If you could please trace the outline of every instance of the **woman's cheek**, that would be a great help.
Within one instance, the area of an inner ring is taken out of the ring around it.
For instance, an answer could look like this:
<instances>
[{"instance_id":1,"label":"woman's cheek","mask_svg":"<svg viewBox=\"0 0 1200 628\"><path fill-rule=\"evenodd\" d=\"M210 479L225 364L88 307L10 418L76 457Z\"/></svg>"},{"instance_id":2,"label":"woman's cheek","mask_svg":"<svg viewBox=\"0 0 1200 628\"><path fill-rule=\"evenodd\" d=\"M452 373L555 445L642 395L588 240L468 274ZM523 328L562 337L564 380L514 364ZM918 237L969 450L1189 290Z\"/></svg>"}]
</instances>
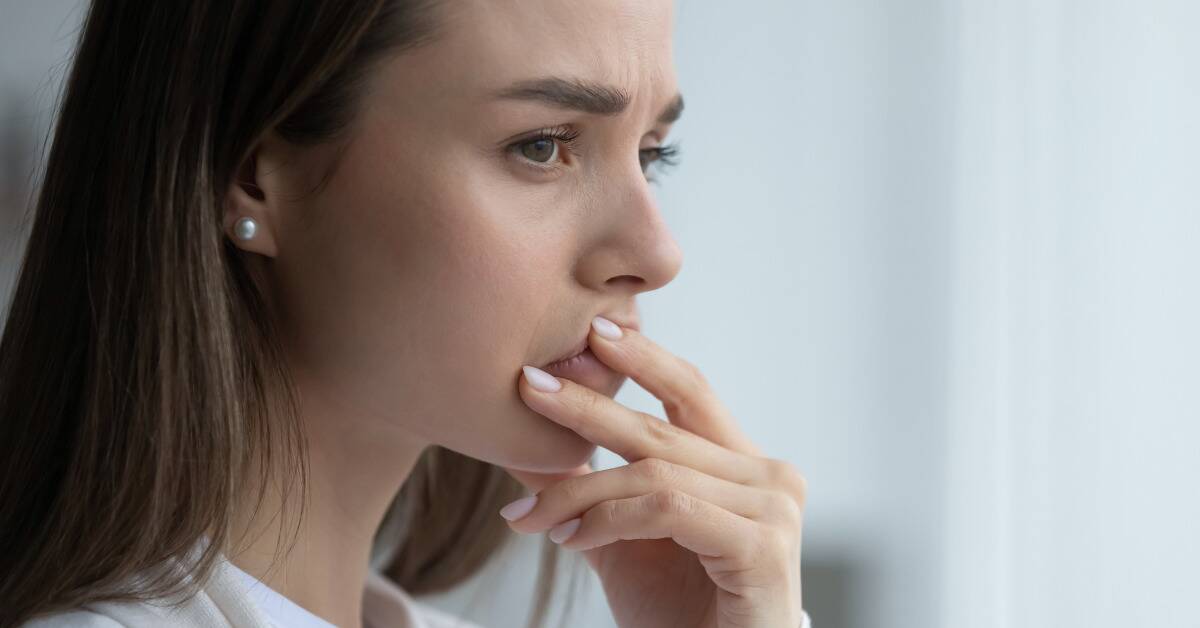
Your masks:
<instances>
[{"instance_id":1,"label":"woman's cheek","mask_svg":"<svg viewBox=\"0 0 1200 628\"><path fill-rule=\"evenodd\" d=\"M500 465L541 469L570 469L586 461L596 448L576 434L533 411L521 399L517 389L520 366L547 357L545 353L563 341L575 314L564 299L562 277L566 277L546 249L538 249L514 233L494 240L476 240L473 254L454 255L444 268L447 289L439 291L437 320L431 323L435 332L421 341L437 363L434 374L426 373L429 382L440 391L428 399L438 420L427 423L426 438L457 451Z\"/></svg>"},{"instance_id":2,"label":"woman's cheek","mask_svg":"<svg viewBox=\"0 0 1200 628\"><path fill-rule=\"evenodd\" d=\"M338 379L346 401L375 416L389 417L427 440L499 464L571 468L595 449L572 432L529 410L516 392L521 365L544 356L580 314L567 309L569 270L563 226L551 224L557 212L528 204L521 190L472 168L444 169L426 161L408 164L385 177L366 175L389 161L363 158L360 167L342 170L351 175L336 182L329 197L338 199L338 205L318 209L332 221L316 235L308 250L323 252L296 278L298 295L323 293L305 309L311 319L303 336L325 377ZM310 272L322 277L320 290L313 289Z\"/></svg>"}]
</instances>

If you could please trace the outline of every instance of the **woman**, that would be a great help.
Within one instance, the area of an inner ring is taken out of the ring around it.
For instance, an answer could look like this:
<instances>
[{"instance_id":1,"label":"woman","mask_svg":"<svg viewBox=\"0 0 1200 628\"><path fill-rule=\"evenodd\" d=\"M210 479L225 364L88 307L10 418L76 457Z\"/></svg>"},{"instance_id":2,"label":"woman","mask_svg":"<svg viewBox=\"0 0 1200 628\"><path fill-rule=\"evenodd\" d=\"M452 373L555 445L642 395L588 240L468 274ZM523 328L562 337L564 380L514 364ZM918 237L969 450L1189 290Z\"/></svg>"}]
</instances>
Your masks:
<instances>
[{"instance_id":1,"label":"woman","mask_svg":"<svg viewBox=\"0 0 1200 628\"><path fill-rule=\"evenodd\" d=\"M515 529L582 553L602 582L615 619L622 626L800 626L803 621L799 567L805 480L788 464L764 456L744 435L697 370L639 333L634 297L671 281L682 261L651 196L652 169L675 155L664 139L682 109L671 61L669 0L581 1L394 0L131 3L97 0L90 7L61 104L30 240L0 346L0 530L0 625L67 625L437 625L450 618L415 604L408 595L446 589L473 574ZM634 411L611 400L628 375L663 401L669 423ZM595 473L588 462L599 444L632 463ZM545 614L545 587L532 622Z\"/></svg>"}]
</instances>

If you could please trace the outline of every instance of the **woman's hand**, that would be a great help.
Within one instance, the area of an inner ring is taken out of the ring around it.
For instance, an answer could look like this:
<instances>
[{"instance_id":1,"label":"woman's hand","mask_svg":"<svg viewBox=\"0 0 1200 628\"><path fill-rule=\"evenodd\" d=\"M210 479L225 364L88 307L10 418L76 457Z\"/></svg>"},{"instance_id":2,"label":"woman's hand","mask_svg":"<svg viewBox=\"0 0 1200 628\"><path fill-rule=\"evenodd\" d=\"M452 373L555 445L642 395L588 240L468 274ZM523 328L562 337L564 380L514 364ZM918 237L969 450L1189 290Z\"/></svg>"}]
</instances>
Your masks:
<instances>
[{"instance_id":1,"label":"woman's hand","mask_svg":"<svg viewBox=\"0 0 1200 628\"><path fill-rule=\"evenodd\" d=\"M803 620L800 571L801 533L807 482L791 464L763 456L743 433L697 369L630 328L622 328L622 337L612 340L600 335L594 325L588 341L594 355L615 370L628 375L663 403L669 422L631 409L584 386L534 370L520 379L520 395L531 408L622 457L631 464L596 472L587 464L569 473L552 475L505 469L537 495L503 511L508 516L520 515L531 500L533 509L509 522L512 529L526 534L550 530L550 538L568 549L580 550L600 578L617 624L628 627L694 626L798 628ZM533 387L538 381L562 384L558 391L546 392Z\"/></svg>"}]
</instances>

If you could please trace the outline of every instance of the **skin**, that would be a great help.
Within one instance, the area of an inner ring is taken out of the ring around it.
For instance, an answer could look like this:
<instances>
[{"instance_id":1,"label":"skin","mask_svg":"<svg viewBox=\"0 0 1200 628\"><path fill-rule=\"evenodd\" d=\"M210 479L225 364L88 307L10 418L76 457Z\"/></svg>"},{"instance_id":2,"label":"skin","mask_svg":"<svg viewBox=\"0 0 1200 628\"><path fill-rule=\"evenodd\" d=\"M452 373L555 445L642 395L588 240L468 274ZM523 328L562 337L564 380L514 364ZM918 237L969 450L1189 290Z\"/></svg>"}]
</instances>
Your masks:
<instances>
[{"instance_id":1,"label":"skin","mask_svg":"<svg viewBox=\"0 0 1200 628\"><path fill-rule=\"evenodd\" d=\"M361 600L373 536L390 503L425 448L436 444L501 466L545 499L513 529L536 533L586 512L629 490L657 494L675 485L722 508L757 504L762 521L740 513L736 533L749 535L738 552L780 542L787 560L754 562L741 574L706 580L693 553L668 539L635 541L616 554L588 550L621 625L662 625L657 619L702 611L705 626L799 625L799 516L803 478L760 456L710 394L687 403L683 425L699 429L700 449L659 450L646 443L629 450L632 461L650 457L706 472L685 487L683 474L620 476L609 472L605 489L572 490L598 444L619 452L623 435L579 429L577 404L592 394L606 414L638 417L611 399L630 374L638 381L683 373L664 351L641 367L599 347L589 325L596 314L620 322L637 338L636 294L666 286L681 269L682 255L661 216L638 151L662 145L671 126L657 120L678 93L671 52L672 4L668 1L446 0L441 37L432 44L388 58L372 75L346 143L299 149L268 133L229 189L224 225L264 283L278 314L288 361L301 396L303 428L310 442L310 492L297 544L270 570L280 528L278 496L270 493L261 512L239 504L234 533L254 540L230 561L307 609L340 626L361 626ZM518 80L563 76L620 88L630 103L617 115L584 112L539 102L491 97ZM530 389L521 366L545 364L569 352L585 336L612 375L589 388L571 382L549 402ZM547 163L531 160L513 142L532 141L538 129L568 125L580 133L573 148L562 144ZM736 478L718 483L724 499L697 482L719 482L703 459L708 447L727 451ZM654 515L651 508L621 533L658 534L684 511ZM613 537L586 515L579 533L567 544ZM234 222L245 215L258 221L256 237L243 242L234 236ZM665 575L655 590L628 587L649 566ZM312 183L334 163L341 156L324 189L311 194ZM681 506L674 497L642 505ZM640 597L650 590L657 597L652 609ZM673 364L676 370L651 376L651 369ZM694 510L691 519L706 520L708 511Z\"/></svg>"}]
</instances>

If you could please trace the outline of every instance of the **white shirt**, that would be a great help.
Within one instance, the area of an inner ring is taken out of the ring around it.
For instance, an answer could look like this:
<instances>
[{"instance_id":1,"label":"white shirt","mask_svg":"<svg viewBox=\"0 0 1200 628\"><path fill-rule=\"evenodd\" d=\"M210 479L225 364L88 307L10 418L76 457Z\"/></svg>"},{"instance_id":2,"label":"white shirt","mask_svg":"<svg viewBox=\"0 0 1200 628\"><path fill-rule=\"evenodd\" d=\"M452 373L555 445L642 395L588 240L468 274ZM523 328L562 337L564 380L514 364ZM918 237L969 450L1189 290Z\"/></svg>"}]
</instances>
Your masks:
<instances>
[{"instance_id":1,"label":"white shirt","mask_svg":"<svg viewBox=\"0 0 1200 628\"><path fill-rule=\"evenodd\" d=\"M175 608L168 606L170 599L141 602L102 602L87 604L82 607L39 616L23 624L23 628L329 628L331 624L301 607L235 566L222 556L215 566L211 580L198 593ZM365 628L484 628L417 600L373 568L369 572L363 599L363 620Z\"/></svg>"},{"instance_id":2,"label":"white shirt","mask_svg":"<svg viewBox=\"0 0 1200 628\"><path fill-rule=\"evenodd\" d=\"M238 567L234 563L229 563L230 572L238 578L270 621L281 628L335 628L337 627L304 608Z\"/></svg>"},{"instance_id":3,"label":"white shirt","mask_svg":"<svg viewBox=\"0 0 1200 628\"><path fill-rule=\"evenodd\" d=\"M103 602L88 604L80 608L40 616L24 624L21 628L337 628L330 623L315 615L229 562L222 555L216 564L210 583L176 609L166 606L167 601L145 602ZM363 599L363 622L365 628L484 628L479 625L418 601L377 571L370 569ZM801 628L811 628L810 617L804 612Z\"/></svg>"}]
</instances>

